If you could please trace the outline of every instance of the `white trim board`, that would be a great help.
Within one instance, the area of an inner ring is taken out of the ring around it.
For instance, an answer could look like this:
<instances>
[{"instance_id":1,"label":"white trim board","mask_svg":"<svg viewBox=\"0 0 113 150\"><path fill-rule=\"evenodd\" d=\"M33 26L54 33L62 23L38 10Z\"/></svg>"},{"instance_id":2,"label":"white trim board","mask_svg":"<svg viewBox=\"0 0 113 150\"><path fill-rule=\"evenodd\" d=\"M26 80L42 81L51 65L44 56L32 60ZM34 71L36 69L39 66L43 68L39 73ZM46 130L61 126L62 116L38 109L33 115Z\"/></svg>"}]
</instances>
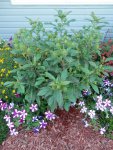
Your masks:
<instances>
[{"instance_id":1,"label":"white trim board","mask_svg":"<svg viewBox=\"0 0 113 150\"><path fill-rule=\"evenodd\" d=\"M105 5L113 5L113 0L11 0L12 5L102 5L100 4Z\"/></svg>"}]
</instances>

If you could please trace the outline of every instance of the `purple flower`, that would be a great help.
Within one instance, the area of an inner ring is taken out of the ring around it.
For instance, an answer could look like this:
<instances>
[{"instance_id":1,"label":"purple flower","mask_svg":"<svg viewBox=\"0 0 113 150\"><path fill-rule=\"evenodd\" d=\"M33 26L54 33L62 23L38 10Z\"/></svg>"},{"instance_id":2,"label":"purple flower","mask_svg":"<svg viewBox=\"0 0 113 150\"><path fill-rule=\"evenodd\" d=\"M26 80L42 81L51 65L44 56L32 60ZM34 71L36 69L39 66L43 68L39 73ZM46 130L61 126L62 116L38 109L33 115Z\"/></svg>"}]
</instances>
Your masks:
<instances>
[{"instance_id":1,"label":"purple flower","mask_svg":"<svg viewBox=\"0 0 113 150\"><path fill-rule=\"evenodd\" d=\"M18 98L20 98L21 95L17 93L13 94Z\"/></svg>"},{"instance_id":2,"label":"purple flower","mask_svg":"<svg viewBox=\"0 0 113 150\"><path fill-rule=\"evenodd\" d=\"M38 133L40 129L40 127L37 127L33 128L34 133Z\"/></svg>"},{"instance_id":3,"label":"purple flower","mask_svg":"<svg viewBox=\"0 0 113 150\"><path fill-rule=\"evenodd\" d=\"M48 120L52 120L55 119L55 114L54 114L49 111L48 111L46 112L45 113L46 117Z\"/></svg>"},{"instance_id":4,"label":"purple flower","mask_svg":"<svg viewBox=\"0 0 113 150\"><path fill-rule=\"evenodd\" d=\"M40 128L46 128L47 124L47 121L46 123L43 119L40 123Z\"/></svg>"},{"instance_id":5,"label":"purple flower","mask_svg":"<svg viewBox=\"0 0 113 150\"><path fill-rule=\"evenodd\" d=\"M42 116L37 116L38 120L43 120L44 117Z\"/></svg>"},{"instance_id":6,"label":"purple flower","mask_svg":"<svg viewBox=\"0 0 113 150\"><path fill-rule=\"evenodd\" d=\"M25 118L21 117L19 121L20 124L23 124L25 122Z\"/></svg>"},{"instance_id":7,"label":"purple flower","mask_svg":"<svg viewBox=\"0 0 113 150\"><path fill-rule=\"evenodd\" d=\"M87 96L91 94L88 90L83 90L82 93L83 96Z\"/></svg>"},{"instance_id":8,"label":"purple flower","mask_svg":"<svg viewBox=\"0 0 113 150\"><path fill-rule=\"evenodd\" d=\"M4 118L6 121L6 122L10 122L10 119L11 117L7 115L5 115Z\"/></svg>"},{"instance_id":9,"label":"purple flower","mask_svg":"<svg viewBox=\"0 0 113 150\"><path fill-rule=\"evenodd\" d=\"M106 86L110 86L111 84L109 80L107 79L106 79L103 81L105 87Z\"/></svg>"},{"instance_id":10,"label":"purple flower","mask_svg":"<svg viewBox=\"0 0 113 150\"><path fill-rule=\"evenodd\" d=\"M27 114L25 110L21 110L23 111L20 111L20 118L21 116L24 120L26 118Z\"/></svg>"},{"instance_id":11,"label":"purple flower","mask_svg":"<svg viewBox=\"0 0 113 150\"><path fill-rule=\"evenodd\" d=\"M12 35L9 39L8 45L12 48Z\"/></svg>"},{"instance_id":12,"label":"purple flower","mask_svg":"<svg viewBox=\"0 0 113 150\"><path fill-rule=\"evenodd\" d=\"M12 128L14 128L14 123L9 121L7 124L7 125L11 131Z\"/></svg>"},{"instance_id":13,"label":"purple flower","mask_svg":"<svg viewBox=\"0 0 113 150\"><path fill-rule=\"evenodd\" d=\"M7 103L1 103L0 107L3 112L6 108L7 110Z\"/></svg>"},{"instance_id":14,"label":"purple flower","mask_svg":"<svg viewBox=\"0 0 113 150\"><path fill-rule=\"evenodd\" d=\"M38 110L37 105L38 104L31 104L30 110L33 112L37 111Z\"/></svg>"},{"instance_id":15,"label":"purple flower","mask_svg":"<svg viewBox=\"0 0 113 150\"><path fill-rule=\"evenodd\" d=\"M12 112L13 118L16 118L20 116L20 111L19 111L16 109Z\"/></svg>"},{"instance_id":16,"label":"purple flower","mask_svg":"<svg viewBox=\"0 0 113 150\"><path fill-rule=\"evenodd\" d=\"M37 116L36 116L32 118L32 122L34 122L38 121L38 120Z\"/></svg>"},{"instance_id":17,"label":"purple flower","mask_svg":"<svg viewBox=\"0 0 113 150\"><path fill-rule=\"evenodd\" d=\"M15 130L17 129L11 129L10 131L10 135L16 135L14 136L18 135L18 131Z\"/></svg>"},{"instance_id":18,"label":"purple flower","mask_svg":"<svg viewBox=\"0 0 113 150\"><path fill-rule=\"evenodd\" d=\"M3 102L2 99L0 99L0 106Z\"/></svg>"}]
</instances>

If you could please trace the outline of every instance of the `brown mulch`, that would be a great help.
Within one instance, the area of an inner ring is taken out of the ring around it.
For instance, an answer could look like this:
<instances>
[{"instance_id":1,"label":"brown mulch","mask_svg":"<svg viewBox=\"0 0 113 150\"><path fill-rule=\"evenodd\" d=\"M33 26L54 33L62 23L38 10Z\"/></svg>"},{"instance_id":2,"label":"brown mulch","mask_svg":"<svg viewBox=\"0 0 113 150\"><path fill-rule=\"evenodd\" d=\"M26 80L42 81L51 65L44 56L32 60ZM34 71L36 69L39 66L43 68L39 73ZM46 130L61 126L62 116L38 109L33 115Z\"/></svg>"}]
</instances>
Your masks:
<instances>
[{"instance_id":1,"label":"brown mulch","mask_svg":"<svg viewBox=\"0 0 113 150\"><path fill-rule=\"evenodd\" d=\"M0 147L0 150L113 150L113 140L110 140L104 137L97 132L95 131L91 128L90 127L86 128L84 126L82 121L80 120L84 117L79 113L79 111L74 108L71 108L69 112L66 112L62 110L57 110L56 113L59 117L59 118L55 120L53 124L50 123L47 128L47 129L42 130L39 134L34 134L33 132L29 131L21 130L18 136L9 136L6 141L3 142L2 147Z\"/></svg>"}]
</instances>

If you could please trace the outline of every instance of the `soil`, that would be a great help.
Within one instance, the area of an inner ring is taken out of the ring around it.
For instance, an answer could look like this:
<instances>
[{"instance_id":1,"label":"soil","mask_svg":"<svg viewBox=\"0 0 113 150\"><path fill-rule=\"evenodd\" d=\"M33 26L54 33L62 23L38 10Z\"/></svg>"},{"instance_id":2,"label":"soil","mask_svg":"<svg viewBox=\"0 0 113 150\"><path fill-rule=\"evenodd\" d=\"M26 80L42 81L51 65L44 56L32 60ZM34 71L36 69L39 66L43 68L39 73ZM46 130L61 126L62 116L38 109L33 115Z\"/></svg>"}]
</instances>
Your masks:
<instances>
[{"instance_id":1,"label":"soil","mask_svg":"<svg viewBox=\"0 0 113 150\"><path fill-rule=\"evenodd\" d=\"M108 139L101 135L96 131L94 131L92 127L85 128L83 123L82 120L83 116L79 111L74 108L71 108L69 112L67 112L63 110L57 110L56 113L59 117L52 123L49 123L49 124L46 129L42 130L41 131L39 134L35 134L31 131L27 131L23 129L21 130L17 136L10 136L3 142L1 148L0 146L0 150L113 150L113 140Z\"/></svg>"}]
</instances>

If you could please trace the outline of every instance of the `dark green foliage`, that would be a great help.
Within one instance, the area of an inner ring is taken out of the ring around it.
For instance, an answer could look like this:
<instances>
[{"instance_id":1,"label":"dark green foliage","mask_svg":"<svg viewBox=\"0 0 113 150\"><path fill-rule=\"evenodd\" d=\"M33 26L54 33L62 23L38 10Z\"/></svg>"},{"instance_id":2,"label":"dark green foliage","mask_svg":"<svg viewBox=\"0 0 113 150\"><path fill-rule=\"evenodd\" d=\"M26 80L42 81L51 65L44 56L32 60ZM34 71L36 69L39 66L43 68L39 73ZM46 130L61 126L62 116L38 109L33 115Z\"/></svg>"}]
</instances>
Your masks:
<instances>
[{"instance_id":1,"label":"dark green foliage","mask_svg":"<svg viewBox=\"0 0 113 150\"><path fill-rule=\"evenodd\" d=\"M22 29L15 35L13 43L15 48L12 51L12 55L13 53L15 58L14 61L20 66L16 69L12 71L17 73L15 77L16 81L10 83L6 83L6 85L13 85L14 88L17 89L17 92L25 95L25 99L30 103L37 102L40 106L40 101L44 100L48 103L48 107L53 111L58 107L68 110L72 102L76 102L77 98L81 97L81 91L84 89L92 89L98 93L97 83L101 81L101 76L104 70L100 56L100 47L99 49L100 43L101 35L100 31L103 24L101 19L98 18L92 13L90 21L90 25L84 27L79 31L74 30L70 35L67 29L74 20L68 20L67 15L70 13L64 13L60 10L58 13L57 17L54 22L56 23L51 23L51 29L47 30L42 22L29 20L31 26L30 30L26 29ZM98 55L100 61L96 61L93 59L93 55Z\"/></svg>"},{"instance_id":2,"label":"dark green foliage","mask_svg":"<svg viewBox=\"0 0 113 150\"><path fill-rule=\"evenodd\" d=\"M8 126L7 128L6 123L4 119L3 120L4 114L4 112L0 111L0 144L2 144L2 143L5 139L7 135L8 131Z\"/></svg>"}]
</instances>

